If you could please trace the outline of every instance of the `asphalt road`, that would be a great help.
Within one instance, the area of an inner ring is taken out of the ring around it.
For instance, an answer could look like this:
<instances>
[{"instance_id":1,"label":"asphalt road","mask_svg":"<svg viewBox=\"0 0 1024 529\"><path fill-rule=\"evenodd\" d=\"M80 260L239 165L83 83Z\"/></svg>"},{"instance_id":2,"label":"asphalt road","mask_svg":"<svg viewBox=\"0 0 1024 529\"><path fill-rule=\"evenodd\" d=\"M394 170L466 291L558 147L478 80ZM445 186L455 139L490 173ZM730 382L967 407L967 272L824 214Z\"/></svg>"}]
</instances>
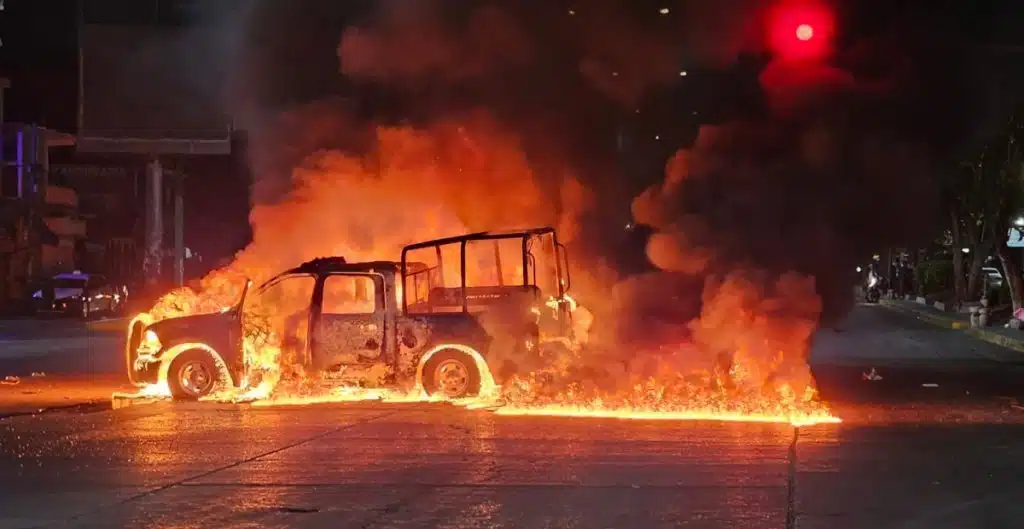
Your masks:
<instances>
[{"instance_id":1,"label":"asphalt road","mask_svg":"<svg viewBox=\"0 0 1024 529\"><path fill-rule=\"evenodd\" d=\"M977 339L961 330L939 327L878 305L863 305L855 308L839 331L821 330L815 336L809 361L822 394L831 400L856 401L943 399L984 399L1003 396L1024 397L1024 356L1019 352ZM864 382L864 374L873 372L878 380Z\"/></svg>"},{"instance_id":2,"label":"asphalt road","mask_svg":"<svg viewBox=\"0 0 1024 529\"><path fill-rule=\"evenodd\" d=\"M124 371L123 349L123 330L108 331L91 329L84 321L71 319L25 320L0 320L0 376L28 376L34 373L61 374L110 374Z\"/></svg>"},{"instance_id":3,"label":"asphalt road","mask_svg":"<svg viewBox=\"0 0 1024 529\"><path fill-rule=\"evenodd\" d=\"M926 529L1017 528L1024 513L1024 492L1019 477L1024 468L1024 428L1011 417L994 414L969 422L895 424L866 421L799 429L776 425L705 423L672 423L503 416L440 405L339 404L299 408L256 408L216 405L162 403L97 414L53 414L12 418L0 423L0 527L192 528L295 527L440 527L719 528Z\"/></svg>"},{"instance_id":4,"label":"asphalt road","mask_svg":"<svg viewBox=\"0 0 1024 529\"><path fill-rule=\"evenodd\" d=\"M424 527L735 528L871 529L1018 528L1024 513L1024 409L1001 390L973 392L969 386L1017 368L994 359L1014 360L1005 350L874 307L860 307L840 333L822 332L816 340L812 364L833 381L834 404L843 424L796 428L781 425L672 422L502 416L444 405L351 403L298 407L255 407L234 405L157 403L111 411L97 408L8 417L0 421L0 528L15 527ZM870 365L885 375L882 381L865 381L858 375ZM937 387L920 385L914 377L947 377ZM857 399L860 394L887 395L886 386L901 398Z\"/></svg>"}]
</instances>

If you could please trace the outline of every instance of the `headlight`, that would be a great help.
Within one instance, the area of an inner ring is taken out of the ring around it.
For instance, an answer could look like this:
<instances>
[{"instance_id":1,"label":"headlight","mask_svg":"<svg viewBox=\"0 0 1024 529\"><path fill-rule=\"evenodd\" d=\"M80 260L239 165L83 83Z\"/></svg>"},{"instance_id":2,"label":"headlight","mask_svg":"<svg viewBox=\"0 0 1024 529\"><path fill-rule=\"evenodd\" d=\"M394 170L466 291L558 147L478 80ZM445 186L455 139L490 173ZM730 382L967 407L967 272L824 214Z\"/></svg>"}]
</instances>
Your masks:
<instances>
[{"instance_id":1,"label":"headlight","mask_svg":"<svg viewBox=\"0 0 1024 529\"><path fill-rule=\"evenodd\" d=\"M162 346L157 334L151 330L146 330L144 336L137 350L141 354L154 354L160 350Z\"/></svg>"}]
</instances>

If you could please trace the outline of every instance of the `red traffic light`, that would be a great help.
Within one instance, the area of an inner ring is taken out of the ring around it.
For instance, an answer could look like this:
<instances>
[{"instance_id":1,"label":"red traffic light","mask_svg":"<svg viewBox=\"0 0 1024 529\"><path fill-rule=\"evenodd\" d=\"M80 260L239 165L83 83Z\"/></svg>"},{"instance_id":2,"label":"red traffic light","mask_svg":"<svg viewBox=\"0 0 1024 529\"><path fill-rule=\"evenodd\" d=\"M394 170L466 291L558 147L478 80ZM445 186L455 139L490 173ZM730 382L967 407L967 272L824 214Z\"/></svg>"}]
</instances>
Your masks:
<instances>
[{"instance_id":1,"label":"red traffic light","mask_svg":"<svg viewBox=\"0 0 1024 529\"><path fill-rule=\"evenodd\" d=\"M814 36L814 30L812 25L806 24L800 24L796 29L796 36L798 40L805 41L810 41Z\"/></svg>"},{"instance_id":2,"label":"red traffic light","mask_svg":"<svg viewBox=\"0 0 1024 529\"><path fill-rule=\"evenodd\" d=\"M834 16L830 8L820 3L808 1L791 1L779 5L769 12L767 27L768 43L772 51L781 58L788 60L820 59L829 54L831 47L830 41L834 27Z\"/></svg>"}]
</instances>

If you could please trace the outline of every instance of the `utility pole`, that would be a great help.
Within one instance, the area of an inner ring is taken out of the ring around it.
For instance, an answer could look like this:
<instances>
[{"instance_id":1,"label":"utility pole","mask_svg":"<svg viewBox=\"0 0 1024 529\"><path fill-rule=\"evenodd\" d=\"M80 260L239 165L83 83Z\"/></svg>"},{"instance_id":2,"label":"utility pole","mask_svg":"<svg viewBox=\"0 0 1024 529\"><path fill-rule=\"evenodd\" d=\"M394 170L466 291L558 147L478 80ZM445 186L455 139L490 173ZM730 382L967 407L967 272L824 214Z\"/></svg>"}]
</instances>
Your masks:
<instances>
[{"instance_id":1,"label":"utility pole","mask_svg":"<svg viewBox=\"0 0 1024 529\"><path fill-rule=\"evenodd\" d=\"M177 172L175 180L176 184L174 208L174 245L175 281L178 287L184 287L184 268L185 256L184 233L184 187L185 174L181 172Z\"/></svg>"},{"instance_id":2,"label":"utility pole","mask_svg":"<svg viewBox=\"0 0 1024 529\"><path fill-rule=\"evenodd\" d=\"M163 214L163 181L164 171L159 159L154 159L147 167L146 220L146 244L143 268L147 284L151 285L158 285L162 278L163 240L164 231Z\"/></svg>"},{"instance_id":3,"label":"utility pole","mask_svg":"<svg viewBox=\"0 0 1024 529\"><path fill-rule=\"evenodd\" d=\"M76 5L76 47L78 67L77 76L77 83L78 93L76 113L76 121L77 133L81 135L84 122L84 63L83 34L85 26L84 21L84 0L77 0Z\"/></svg>"}]
</instances>

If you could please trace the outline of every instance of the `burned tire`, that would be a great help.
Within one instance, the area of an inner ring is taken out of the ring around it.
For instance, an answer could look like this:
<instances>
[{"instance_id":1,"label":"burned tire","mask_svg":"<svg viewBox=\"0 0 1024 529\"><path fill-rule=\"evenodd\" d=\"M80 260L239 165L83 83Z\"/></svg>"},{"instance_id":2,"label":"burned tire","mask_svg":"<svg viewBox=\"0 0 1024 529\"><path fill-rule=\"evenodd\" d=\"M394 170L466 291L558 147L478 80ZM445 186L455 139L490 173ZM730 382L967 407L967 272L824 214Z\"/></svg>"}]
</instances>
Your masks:
<instances>
[{"instance_id":1,"label":"burned tire","mask_svg":"<svg viewBox=\"0 0 1024 529\"><path fill-rule=\"evenodd\" d=\"M189 350L180 354L172 360L167 372L167 381L172 397L176 400L194 401L211 393L216 386L219 376L216 364L209 354L201 350Z\"/></svg>"},{"instance_id":2,"label":"burned tire","mask_svg":"<svg viewBox=\"0 0 1024 529\"><path fill-rule=\"evenodd\" d=\"M422 376L424 388L429 395L439 394L447 398L454 399L475 396L479 394L481 387L481 375L473 358L467 354L453 349L444 349L434 354L424 365Z\"/></svg>"}]
</instances>

